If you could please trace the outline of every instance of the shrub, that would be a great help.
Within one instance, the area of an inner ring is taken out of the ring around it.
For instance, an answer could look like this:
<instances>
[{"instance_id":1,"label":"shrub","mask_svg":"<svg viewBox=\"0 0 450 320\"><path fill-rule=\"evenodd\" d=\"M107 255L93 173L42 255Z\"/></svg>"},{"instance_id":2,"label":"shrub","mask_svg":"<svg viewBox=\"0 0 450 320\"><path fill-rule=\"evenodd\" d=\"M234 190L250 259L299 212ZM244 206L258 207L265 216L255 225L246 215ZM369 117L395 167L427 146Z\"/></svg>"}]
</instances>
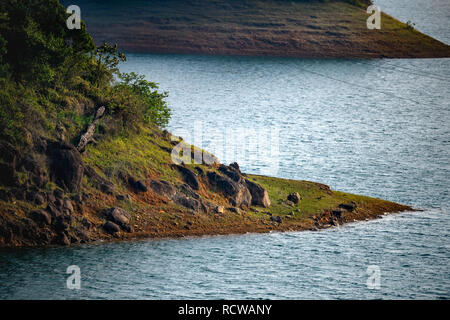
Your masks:
<instances>
[{"instance_id":1,"label":"shrub","mask_svg":"<svg viewBox=\"0 0 450 320\"><path fill-rule=\"evenodd\" d=\"M130 88L133 93L138 96L141 101L141 108L140 112L143 120L146 124L155 123L161 127L165 127L169 121L171 113L164 99L168 96L167 92L160 93L156 90L159 89L157 84L153 82L147 81L143 75L138 75L133 72L129 73L120 73L119 78L123 81L116 86L124 86Z\"/></svg>"}]
</instances>

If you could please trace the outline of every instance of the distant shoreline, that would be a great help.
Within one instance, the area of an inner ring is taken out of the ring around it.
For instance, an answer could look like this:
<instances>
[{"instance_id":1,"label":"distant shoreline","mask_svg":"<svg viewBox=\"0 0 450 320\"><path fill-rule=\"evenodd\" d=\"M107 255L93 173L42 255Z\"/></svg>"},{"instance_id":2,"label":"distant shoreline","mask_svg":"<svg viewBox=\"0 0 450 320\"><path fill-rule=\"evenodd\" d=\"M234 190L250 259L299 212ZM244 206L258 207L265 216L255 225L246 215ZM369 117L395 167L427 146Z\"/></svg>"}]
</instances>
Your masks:
<instances>
[{"instance_id":1,"label":"distant shoreline","mask_svg":"<svg viewBox=\"0 0 450 320\"><path fill-rule=\"evenodd\" d=\"M235 2L224 4L217 0L207 1L185 1L153 2L146 6L135 6L132 1L125 6L112 4L107 7L81 0L80 5L83 9L87 27L97 43L108 42L117 43L122 51L139 53L221 55L228 56L257 56L280 57L315 58L450 58L450 46L422 33L390 16L382 13L380 30L368 30L366 24L368 16L365 9L342 2L297 3L269 1Z\"/></svg>"}]
</instances>

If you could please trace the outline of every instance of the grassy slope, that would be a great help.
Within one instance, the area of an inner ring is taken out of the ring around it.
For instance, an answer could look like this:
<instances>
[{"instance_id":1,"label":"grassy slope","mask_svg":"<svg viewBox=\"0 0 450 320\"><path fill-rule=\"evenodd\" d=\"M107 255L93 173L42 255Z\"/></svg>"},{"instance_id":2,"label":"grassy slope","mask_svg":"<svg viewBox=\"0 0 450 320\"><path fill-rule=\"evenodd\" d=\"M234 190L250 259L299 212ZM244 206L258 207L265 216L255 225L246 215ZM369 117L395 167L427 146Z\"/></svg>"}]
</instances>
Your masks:
<instances>
[{"instance_id":1,"label":"grassy slope","mask_svg":"<svg viewBox=\"0 0 450 320\"><path fill-rule=\"evenodd\" d=\"M288 1L230 1L224 2L216 0L164 1L140 1L134 0L124 5L120 2L78 1L89 31L97 42L106 41L118 43L121 48L127 51L170 53L192 53L238 55L256 55L314 57L363 57L367 58L384 57L450 57L450 47L405 25L399 21L385 14L382 15L382 30L367 30L366 20L369 16L364 9L342 2L296 3Z\"/></svg>"},{"instance_id":2,"label":"grassy slope","mask_svg":"<svg viewBox=\"0 0 450 320\"><path fill-rule=\"evenodd\" d=\"M93 166L108 179L114 182L120 192L129 194L132 201L119 201L111 196L106 196L85 183L85 191L94 195L95 200L85 211L91 214L94 222L103 223L103 217L99 212L106 206L120 206L130 211L133 217L133 224L136 232L132 234L123 234L124 237L158 237L255 232L266 232L272 230L301 230L315 228L313 216L324 216L322 224L327 225L327 214L330 209L336 208L339 204L354 201L359 205L357 211L347 216L346 221L360 220L376 217L386 212L395 212L412 209L409 207L378 199L334 191L330 192L329 188L322 184L312 182L289 180L269 177L249 175L249 178L264 186L268 191L272 204L270 208L254 207L247 211L242 210L237 214L227 210L222 215L214 212L204 213L195 213L162 198L149 191L145 193L136 194L127 189L118 179L118 172L124 169L142 179L162 179L179 185L183 182L177 171L171 169L170 142L158 129L143 129L139 134L129 136L127 139L115 138L101 141L96 145L89 146L84 161ZM203 183L199 192L202 198L222 205L226 208L230 207L226 199L213 192ZM288 193L299 192L302 197L301 203L293 207L284 203ZM282 225L271 221L269 213L283 217ZM216 169L201 165L203 170L210 171ZM98 237L109 237L105 234L99 232Z\"/></svg>"}]
</instances>

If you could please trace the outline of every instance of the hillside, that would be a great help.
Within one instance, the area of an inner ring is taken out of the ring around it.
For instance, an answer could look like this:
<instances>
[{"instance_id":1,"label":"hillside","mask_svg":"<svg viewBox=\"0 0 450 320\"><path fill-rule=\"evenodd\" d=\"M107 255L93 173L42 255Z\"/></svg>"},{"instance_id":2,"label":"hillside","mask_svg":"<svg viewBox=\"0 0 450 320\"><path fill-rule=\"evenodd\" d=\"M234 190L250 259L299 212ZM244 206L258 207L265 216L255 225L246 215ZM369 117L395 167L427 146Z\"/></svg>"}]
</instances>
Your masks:
<instances>
[{"instance_id":1,"label":"hillside","mask_svg":"<svg viewBox=\"0 0 450 320\"><path fill-rule=\"evenodd\" d=\"M355 5L351 3L367 3L367 1L318 1L234 0L223 1L215 0L206 1L202 0L157 0L147 1L137 0L127 1L126 6L122 1L81 0L76 3L82 8L82 18L86 21L88 29L98 44L104 41L116 43L125 51L134 52L205 54L228 55L277 56L327 58L424 58L450 57L450 47L383 13L380 30L367 30L366 21L369 16L366 12L367 5ZM68 6L70 1L63 1Z\"/></svg>"},{"instance_id":2,"label":"hillside","mask_svg":"<svg viewBox=\"0 0 450 320\"><path fill-rule=\"evenodd\" d=\"M83 24L79 31L68 30L65 25L67 14L57 0L16 1L8 0L0 4L0 61L0 247L21 246L66 245L96 241L156 237L298 230L316 230L340 225L347 222L375 218L386 213L411 210L410 207L382 200L330 190L328 186L318 183L249 175L241 172L237 163L225 165L208 152L185 144L181 137L174 137L164 129L170 118L170 111L165 100L167 94L159 91L157 84L133 73L121 73L116 66L127 57L114 46L106 44L96 47ZM201 163L194 163L186 158L191 153L200 155ZM173 154L182 156L183 162L174 163Z\"/></svg>"},{"instance_id":3,"label":"hillside","mask_svg":"<svg viewBox=\"0 0 450 320\"><path fill-rule=\"evenodd\" d=\"M335 227L350 222L376 218L387 213L412 210L410 207L378 199L330 190L328 186L318 183L249 175L240 172L236 163L229 166L217 163L215 158L205 153L203 157L208 164L179 166L172 163L170 155L173 145L168 133L159 129L142 127L140 132L126 136L98 137L98 145L90 144L82 155L78 155L76 149L67 142L38 139L28 151L26 156L17 152L14 156L15 168L14 175L20 178L20 186L3 185L0 189L0 246L68 245L103 240L111 240L209 235L255 232L313 230ZM64 162L64 174L58 174L52 157ZM49 165L32 165L44 157ZM39 174L44 177L45 184L36 184ZM50 146L58 145L58 154ZM45 178L45 171L51 176L50 181ZM42 144L48 144L44 153ZM293 194L298 193L298 202ZM29 169L24 168L28 162Z\"/></svg>"}]
</instances>

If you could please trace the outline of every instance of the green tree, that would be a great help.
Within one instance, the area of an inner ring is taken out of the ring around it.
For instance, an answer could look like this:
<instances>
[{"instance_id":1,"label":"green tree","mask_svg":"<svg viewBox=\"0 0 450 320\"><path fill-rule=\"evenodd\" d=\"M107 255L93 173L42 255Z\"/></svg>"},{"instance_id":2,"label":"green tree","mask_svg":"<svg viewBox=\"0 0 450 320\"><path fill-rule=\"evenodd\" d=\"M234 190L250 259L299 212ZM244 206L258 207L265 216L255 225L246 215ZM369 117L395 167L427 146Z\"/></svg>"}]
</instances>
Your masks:
<instances>
[{"instance_id":1,"label":"green tree","mask_svg":"<svg viewBox=\"0 0 450 320\"><path fill-rule=\"evenodd\" d=\"M94 83L96 83L97 87L104 83L109 78L107 77L108 73L119 73L118 67L119 63L126 61L126 57L124 53L117 51L117 44L113 45L104 42L101 46L97 47L95 53L96 67L96 71L94 77Z\"/></svg>"},{"instance_id":2,"label":"green tree","mask_svg":"<svg viewBox=\"0 0 450 320\"><path fill-rule=\"evenodd\" d=\"M66 61L74 55L85 54L91 51L94 47L92 38L87 33L85 27L80 30L69 30L66 25L66 20L69 15L58 0L1 0L0 5L0 12L2 12L2 20L8 23L0 23L0 35L6 42L6 56L12 76L16 81L37 82L45 86L54 84L57 73L67 65Z\"/></svg>"},{"instance_id":3,"label":"green tree","mask_svg":"<svg viewBox=\"0 0 450 320\"><path fill-rule=\"evenodd\" d=\"M159 88L156 83L146 80L144 76L132 72L130 73L120 73L119 77L122 81L115 85L113 90L116 100L111 104L112 108L115 112L119 112L124 115L126 119L150 124L154 123L160 126L164 127L168 124L171 114L170 110L165 99L169 95L165 92L160 93L158 90Z\"/></svg>"}]
</instances>

